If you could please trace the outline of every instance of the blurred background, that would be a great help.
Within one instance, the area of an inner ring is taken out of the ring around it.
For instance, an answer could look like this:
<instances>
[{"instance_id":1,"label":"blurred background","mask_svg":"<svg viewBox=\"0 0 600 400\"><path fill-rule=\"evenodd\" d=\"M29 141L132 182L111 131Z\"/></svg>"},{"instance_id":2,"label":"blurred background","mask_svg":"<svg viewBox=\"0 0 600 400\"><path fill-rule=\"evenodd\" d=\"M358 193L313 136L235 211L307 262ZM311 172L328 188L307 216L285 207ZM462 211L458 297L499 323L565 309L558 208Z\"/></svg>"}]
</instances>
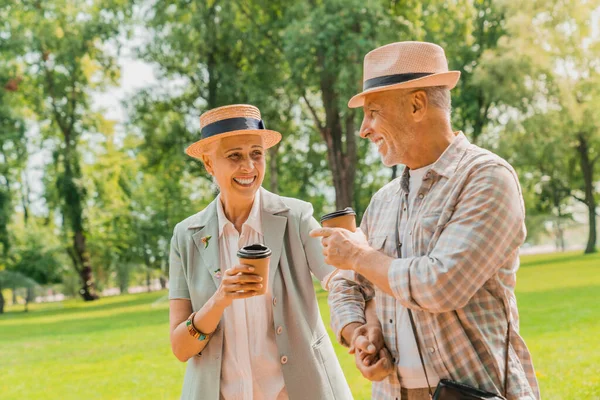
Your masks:
<instances>
[{"instance_id":1,"label":"blurred background","mask_svg":"<svg viewBox=\"0 0 600 400\"><path fill-rule=\"evenodd\" d=\"M267 127L283 133L283 141L269 151L265 189L312 202L316 215L352 205L361 217L373 194L403 170L383 167L375 148L357 135L363 111L347 109L347 100L362 89L362 63L365 53L385 43L408 40L432 41L444 47L451 68L462 72L459 84L452 92L452 124L473 142L506 158L519 173L527 208L528 235L517 289L524 337L532 350L544 398L600 398L599 312L600 258L596 253L600 184L600 0L430 0L179 0L0 0L0 314L0 398L178 398L185 368L170 355L167 322L168 251L174 224L206 207L217 191L201 164L183 154L186 146L199 138L199 115L208 109L238 102L259 106ZM336 348L356 398L369 398L369 384L358 375L343 348ZM328 319L325 294L318 289L324 319Z\"/></svg>"}]
</instances>

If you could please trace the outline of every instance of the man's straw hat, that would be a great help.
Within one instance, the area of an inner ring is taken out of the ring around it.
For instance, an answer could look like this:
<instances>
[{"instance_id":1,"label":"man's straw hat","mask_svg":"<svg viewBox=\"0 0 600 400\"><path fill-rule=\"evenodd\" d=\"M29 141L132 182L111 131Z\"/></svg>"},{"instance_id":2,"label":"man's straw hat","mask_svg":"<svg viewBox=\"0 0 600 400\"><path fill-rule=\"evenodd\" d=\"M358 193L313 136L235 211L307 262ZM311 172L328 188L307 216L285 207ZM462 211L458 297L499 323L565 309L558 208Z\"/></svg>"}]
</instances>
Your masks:
<instances>
[{"instance_id":1,"label":"man's straw hat","mask_svg":"<svg viewBox=\"0 0 600 400\"><path fill-rule=\"evenodd\" d=\"M363 91L351 98L348 104L350 108L362 107L364 103L364 98L367 94L390 90L439 86L444 86L450 89L455 87L460 76L460 71L448 71L448 63L443 49L439 46L432 43L407 41L389 44L378 48L368 53L364 58Z\"/></svg>"}]
</instances>

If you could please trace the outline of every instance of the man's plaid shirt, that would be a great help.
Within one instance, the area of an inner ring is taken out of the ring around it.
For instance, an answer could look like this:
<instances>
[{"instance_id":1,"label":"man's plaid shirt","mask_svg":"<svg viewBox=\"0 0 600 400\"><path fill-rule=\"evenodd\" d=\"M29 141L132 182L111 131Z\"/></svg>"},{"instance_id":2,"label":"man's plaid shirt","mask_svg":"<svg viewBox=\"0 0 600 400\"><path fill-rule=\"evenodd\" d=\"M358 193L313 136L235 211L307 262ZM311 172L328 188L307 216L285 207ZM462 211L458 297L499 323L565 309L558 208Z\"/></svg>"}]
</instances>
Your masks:
<instances>
[{"instance_id":1,"label":"man's plaid shirt","mask_svg":"<svg viewBox=\"0 0 600 400\"><path fill-rule=\"evenodd\" d=\"M372 247L394 258L389 271L389 282L395 296L386 294L359 275L355 278L375 291L377 312L387 347L396 360L403 356L397 352L395 318L398 303L413 310L425 362L432 366L440 378L447 378L497 393L503 393L504 367L507 321L503 298L510 304L512 322L508 387L508 399L539 399L539 391L529 351L519 333L519 320L514 290L519 262L518 251L526 236L522 194L516 173L507 162L490 152L471 144L460 132L452 143L426 174L420 187L412 189L419 191L414 208L408 210L407 227L412 241L401 245L411 245L416 258L398 258L398 222L405 210L409 187L408 169L397 179L389 183L376 193L364 215L361 226ZM349 322L363 320L358 305L351 307L339 300L343 285L336 285L337 289L329 295L333 328L342 343L341 331ZM400 399L400 384L397 374L393 375L380 382L373 383L372 399ZM338 274L334 279L344 279L345 274Z\"/></svg>"}]
</instances>

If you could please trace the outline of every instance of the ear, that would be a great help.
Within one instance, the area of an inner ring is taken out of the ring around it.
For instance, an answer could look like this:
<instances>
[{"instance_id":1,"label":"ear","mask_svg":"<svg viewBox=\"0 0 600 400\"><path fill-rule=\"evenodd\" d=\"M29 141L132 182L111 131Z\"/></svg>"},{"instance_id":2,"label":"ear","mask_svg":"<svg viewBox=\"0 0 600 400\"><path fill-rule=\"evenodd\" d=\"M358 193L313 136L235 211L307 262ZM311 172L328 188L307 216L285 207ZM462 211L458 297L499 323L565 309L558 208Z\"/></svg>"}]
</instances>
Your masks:
<instances>
[{"instance_id":1,"label":"ear","mask_svg":"<svg viewBox=\"0 0 600 400\"><path fill-rule=\"evenodd\" d=\"M207 154L205 153L201 155L202 161L207 172L212 176L214 176L214 168L212 158Z\"/></svg>"},{"instance_id":2,"label":"ear","mask_svg":"<svg viewBox=\"0 0 600 400\"><path fill-rule=\"evenodd\" d=\"M426 94L424 90L419 90L412 94L411 99L411 109L413 118L415 122L419 122L424 119L428 108L428 99Z\"/></svg>"}]
</instances>

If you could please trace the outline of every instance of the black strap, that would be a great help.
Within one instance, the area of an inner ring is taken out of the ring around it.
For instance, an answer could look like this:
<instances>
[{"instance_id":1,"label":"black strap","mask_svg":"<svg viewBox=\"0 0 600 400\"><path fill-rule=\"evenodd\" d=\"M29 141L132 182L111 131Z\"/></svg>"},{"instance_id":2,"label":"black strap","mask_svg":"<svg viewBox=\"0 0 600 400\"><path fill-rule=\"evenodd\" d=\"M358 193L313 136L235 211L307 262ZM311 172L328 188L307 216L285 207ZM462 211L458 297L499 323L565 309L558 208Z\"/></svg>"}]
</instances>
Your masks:
<instances>
[{"instance_id":1,"label":"black strap","mask_svg":"<svg viewBox=\"0 0 600 400\"><path fill-rule=\"evenodd\" d=\"M504 306L507 318L507 332L506 337L505 360L504 383L504 387L503 394L507 398L508 373L509 351L510 345L511 315L510 306L508 303L508 299L503 290L503 306ZM415 322L412 311L408 306L407 308L412 329L415 339L421 363L428 387L430 399L432 399L433 395L425 366ZM397 215L396 229L397 235L396 245L397 243L397 254L398 258L402 258L400 242L400 234L399 225L400 219L399 214L402 207L400 203ZM407 193L405 197L406 202L408 198L408 194Z\"/></svg>"},{"instance_id":2,"label":"black strap","mask_svg":"<svg viewBox=\"0 0 600 400\"><path fill-rule=\"evenodd\" d=\"M220 120L205 126L201 131L201 137L204 139L216 135L232 131L241 130L257 130L266 129L263 121L259 119L240 117L232 118Z\"/></svg>"},{"instance_id":3,"label":"black strap","mask_svg":"<svg viewBox=\"0 0 600 400\"><path fill-rule=\"evenodd\" d=\"M392 84L401 83L408 81L413 80L434 74L432 73L405 73L401 74L398 74L382 76L369 79L363 82L363 90L372 89L370 88L392 85Z\"/></svg>"}]
</instances>

